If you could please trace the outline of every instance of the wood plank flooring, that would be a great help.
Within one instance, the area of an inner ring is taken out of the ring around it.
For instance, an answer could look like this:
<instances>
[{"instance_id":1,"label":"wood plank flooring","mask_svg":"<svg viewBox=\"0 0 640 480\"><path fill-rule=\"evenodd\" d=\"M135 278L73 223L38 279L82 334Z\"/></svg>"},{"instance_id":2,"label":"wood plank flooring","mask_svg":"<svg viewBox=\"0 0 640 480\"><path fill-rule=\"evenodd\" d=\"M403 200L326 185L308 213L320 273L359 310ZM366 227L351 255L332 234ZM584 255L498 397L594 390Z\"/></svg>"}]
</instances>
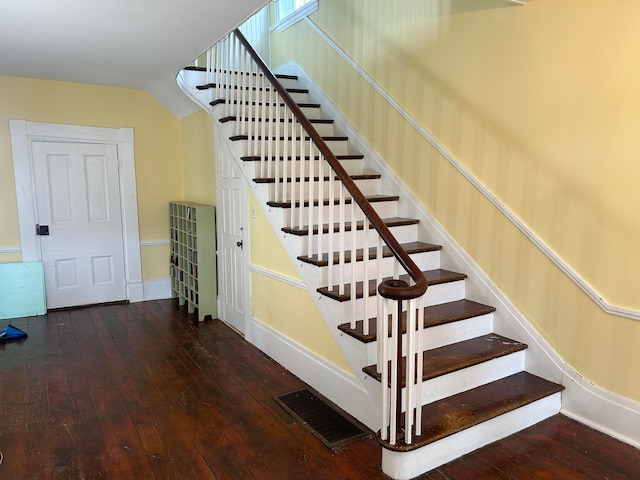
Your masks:
<instances>
[{"instance_id":1,"label":"wood plank flooring","mask_svg":"<svg viewBox=\"0 0 640 480\"><path fill-rule=\"evenodd\" d=\"M250 345L220 321L196 324L168 300L124 305L101 306L49 313L45 316L4 321L28 332L27 340L0 345L0 453L0 479L207 479L304 480L384 479L380 469L380 448L372 435L332 451L276 405L273 396L301 388L305 384ZM421 479L640 479L640 451L559 415L526 430L424 475Z\"/></svg>"}]
</instances>

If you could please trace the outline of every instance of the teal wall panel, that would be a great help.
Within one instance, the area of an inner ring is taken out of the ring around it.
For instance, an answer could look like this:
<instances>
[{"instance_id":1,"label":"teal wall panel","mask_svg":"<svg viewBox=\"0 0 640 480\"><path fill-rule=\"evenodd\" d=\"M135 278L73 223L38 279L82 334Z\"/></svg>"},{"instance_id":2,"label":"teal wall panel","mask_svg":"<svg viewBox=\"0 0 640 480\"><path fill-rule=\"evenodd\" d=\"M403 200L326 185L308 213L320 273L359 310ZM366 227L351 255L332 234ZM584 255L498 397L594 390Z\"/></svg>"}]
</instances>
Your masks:
<instances>
[{"instance_id":1,"label":"teal wall panel","mask_svg":"<svg viewBox=\"0 0 640 480\"><path fill-rule=\"evenodd\" d=\"M10 263L0 264L0 319L42 315L46 313L46 301L44 283L44 268L42 262L25 262L21 263Z\"/></svg>"}]
</instances>

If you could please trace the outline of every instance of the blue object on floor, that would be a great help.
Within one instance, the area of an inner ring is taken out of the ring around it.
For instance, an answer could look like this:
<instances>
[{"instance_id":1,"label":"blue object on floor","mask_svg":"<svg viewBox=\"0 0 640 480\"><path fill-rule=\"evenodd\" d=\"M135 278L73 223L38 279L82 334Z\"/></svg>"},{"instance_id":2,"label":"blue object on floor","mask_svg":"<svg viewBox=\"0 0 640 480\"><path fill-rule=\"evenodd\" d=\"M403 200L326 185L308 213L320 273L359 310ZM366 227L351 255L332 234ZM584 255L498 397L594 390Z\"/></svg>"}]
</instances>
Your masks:
<instances>
[{"instance_id":1,"label":"blue object on floor","mask_svg":"<svg viewBox=\"0 0 640 480\"><path fill-rule=\"evenodd\" d=\"M7 330L0 330L0 341L4 341L21 338L26 337L27 333L11 325L8 325Z\"/></svg>"}]
</instances>

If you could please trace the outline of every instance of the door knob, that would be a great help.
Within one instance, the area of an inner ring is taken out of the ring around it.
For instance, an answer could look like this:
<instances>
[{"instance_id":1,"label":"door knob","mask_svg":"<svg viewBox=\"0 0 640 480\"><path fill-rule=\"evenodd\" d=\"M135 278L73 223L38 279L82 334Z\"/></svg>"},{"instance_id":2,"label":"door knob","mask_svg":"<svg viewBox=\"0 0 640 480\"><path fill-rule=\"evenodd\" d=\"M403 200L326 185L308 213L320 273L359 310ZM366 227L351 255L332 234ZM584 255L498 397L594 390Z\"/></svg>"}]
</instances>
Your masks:
<instances>
[{"instance_id":1,"label":"door knob","mask_svg":"<svg viewBox=\"0 0 640 480\"><path fill-rule=\"evenodd\" d=\"M236 245L238 246L236 247L242 248L243 244L243 241L239 240L241 241L238 241Z\"/></svg>"}]
</instances>

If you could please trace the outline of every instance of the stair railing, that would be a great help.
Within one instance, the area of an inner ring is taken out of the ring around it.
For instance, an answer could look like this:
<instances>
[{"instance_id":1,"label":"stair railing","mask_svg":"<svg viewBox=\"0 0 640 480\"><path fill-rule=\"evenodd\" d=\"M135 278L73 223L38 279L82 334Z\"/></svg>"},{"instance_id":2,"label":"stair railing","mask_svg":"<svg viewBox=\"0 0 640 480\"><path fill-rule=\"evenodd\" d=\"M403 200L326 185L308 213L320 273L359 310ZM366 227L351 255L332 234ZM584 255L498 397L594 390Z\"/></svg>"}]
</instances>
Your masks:
<instances>
[{"instance_id":1,"label":"stair railing","mask_svg":"<svg viewBox=\"0 0 640 480\"><path fill-rule=\"evenodd\" d=\"M401 440L408 445L421 430L422 340L421 332L424 319L424 297L427 287L426 278L397 240L287 90L281 84L238 29L207 50L207 85L200 87L210 89L212 106L218 106L220 121L234 121L231 138L245 141L244 158L259 161L258 175L272 183L271 201L289 207L288 227L308 231L305 255L327 266L322 280L331 293L350 296L351 312L345 312L353 330L361 320L363 334L369 335L369 317L377 316L377 367L382 383L382 413L380 439L394 446ZM379 293L375 313L367 300L372 286ZM383 273L383 261L393 261L391 278ZM358 256L362 257L363 282L357 283ZM358 243L357 230L362 230L364 240ZM406 330L405 342L402 339L403 323ZM404 351L407 361L402 361Z\"/></svg>"}]
</instances>

